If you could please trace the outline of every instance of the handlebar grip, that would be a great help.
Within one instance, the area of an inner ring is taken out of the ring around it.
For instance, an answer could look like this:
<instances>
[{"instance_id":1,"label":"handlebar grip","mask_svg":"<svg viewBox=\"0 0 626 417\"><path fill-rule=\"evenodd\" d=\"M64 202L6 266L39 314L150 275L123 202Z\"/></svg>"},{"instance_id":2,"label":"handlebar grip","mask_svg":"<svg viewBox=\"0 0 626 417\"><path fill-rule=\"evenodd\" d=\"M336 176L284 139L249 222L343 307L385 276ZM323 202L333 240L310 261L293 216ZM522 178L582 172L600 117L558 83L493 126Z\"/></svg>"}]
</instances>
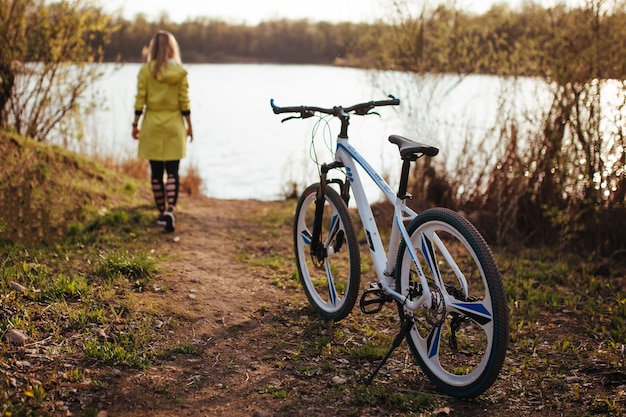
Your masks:
<instances>
[{"instance_id":1,"label":"handlebar grip","mask_svg":"<svg viewBox=\"0 0 626 417\"><path fill-rule=\"evenodd\" d=\"M390 94L390 95L387 96L392 100L387 100L375 101L373 104L376 106L398 105L400 104L400 99L399 99L394 96Z\"/></svg>"},{"instance_id":2,"label":"handlebar grip","mask_svg":"<svg viewBox=\"0 0 626 417\"><path fill-rule=\"evenodd\" d=\"M275 102L273 98L270 99L270 104L275 115L280 113L280 107L275 104Z\"/></svg>"},{"instance_id":3,"label":"handlebar grip","mask_svg":"<svg viewBox=\"0 0 626 417\"><path fill-rule=\"evenodd\" d=\"M274 113L274 114L287 113L306 113L308 109L304 106L295 107L281 107L275 104L274 98L270 99L270 104Z\"/></svg>"}]
</instances>

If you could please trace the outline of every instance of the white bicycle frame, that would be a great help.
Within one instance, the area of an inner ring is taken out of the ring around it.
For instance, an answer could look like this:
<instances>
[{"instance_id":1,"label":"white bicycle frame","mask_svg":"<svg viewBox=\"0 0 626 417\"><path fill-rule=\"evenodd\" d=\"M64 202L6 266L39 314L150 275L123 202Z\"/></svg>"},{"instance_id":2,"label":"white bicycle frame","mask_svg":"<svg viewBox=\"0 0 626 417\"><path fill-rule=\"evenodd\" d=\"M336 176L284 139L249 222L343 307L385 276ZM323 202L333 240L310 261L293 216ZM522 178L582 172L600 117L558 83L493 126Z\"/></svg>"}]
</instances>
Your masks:
<instances>
[{"instance_id":1,"label":"white bicycle frame","mask_svg":"<svg viewBox=\"0 0 626 417\"><path fill-rule=\"evenodd\" d=\"M398 197L388 184L357 151L349 142L347 138L338 137L335 155L335 159L344 165L353 193L359 215L368 240L368 244L379 282L384 292L395 300L412 310L420 308L431 308L432 304L431 292L425 276L417 257L417 253L406 228L405 221L410 221L418 215L413 210L406 206L405 200ZM385 250L368 200L365 194L356 164L357 162L382 192L388 201L394 205L394 220L391 231L388 252L385 256ZM423 292L420 298L416 300L410 300L407 295L397 292L393 285L393 277L395 256L399 246L401 237L406 244L420 280ZM426 257L427 262L433 261Z\"/></svg>"}]
</instances>

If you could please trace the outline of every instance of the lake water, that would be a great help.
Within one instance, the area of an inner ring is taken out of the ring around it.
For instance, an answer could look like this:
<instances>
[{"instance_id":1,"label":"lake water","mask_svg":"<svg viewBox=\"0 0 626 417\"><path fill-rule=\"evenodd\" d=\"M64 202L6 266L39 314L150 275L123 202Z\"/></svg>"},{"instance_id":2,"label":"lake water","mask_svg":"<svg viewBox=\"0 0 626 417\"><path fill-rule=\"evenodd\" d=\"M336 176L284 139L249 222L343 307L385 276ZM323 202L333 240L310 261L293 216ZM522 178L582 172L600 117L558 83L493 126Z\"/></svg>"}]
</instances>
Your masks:
<instances>
[{"instance_id":1,"label":"lake water","mask_svg":"<svg viewBox=\"0 0 626 417\"><path fill-rule=\"evenodd\" d=\"M375 74L365 70L324 66L308 66L260 64L188 64L194 140L188 147L188 155L180 167L183 172L193 165L201 175L206 195L217 198L274 200L282 197L287 185L294 182L302 186L316 180L317 167L309 156L315 122L312 118L281 123L282 115L274 115L270 107L270 99L274 98L279 106L312 105L323 107L346 106L365 101L385 99L389 93L401 98L401 106L379 108L381 116L351 117L350 140L380 173L386 176L392 185L396 183L400 168L397 148L386 140L390 134L400 134L442 147L441 158L448 158L455 150L454 142L460 143L468 133L481 137L493 126L496 98L501 87L501 80L495 77L475 76L439 83L427 83L432 87L415 89L401 74L391 73ZM138 64L126 64L113 71L110 65L105 77L92 87L102 96L105 107L94 115L87 125L87 142L83 144L83 152L105 154L122 159L136 156L136 142L130 137ZM330 120L330 131L320 128L315 138L316 148L322 162L330 159L329 151L324 152L324 141L335 139L339 128L337 120ZM369 197L376 200L381 194L373 187L365 186Z\"/></svg>"}]
</instances>

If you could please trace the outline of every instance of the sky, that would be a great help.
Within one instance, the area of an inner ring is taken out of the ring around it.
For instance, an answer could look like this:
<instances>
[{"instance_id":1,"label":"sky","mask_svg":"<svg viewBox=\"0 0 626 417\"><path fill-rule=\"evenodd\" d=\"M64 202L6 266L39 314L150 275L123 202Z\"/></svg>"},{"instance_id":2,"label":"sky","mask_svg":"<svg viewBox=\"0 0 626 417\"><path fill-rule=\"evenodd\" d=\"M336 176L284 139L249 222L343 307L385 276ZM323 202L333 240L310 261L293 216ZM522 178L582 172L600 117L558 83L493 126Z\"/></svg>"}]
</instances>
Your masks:
<instances>
[{"instance_id":1,"label":"sky","mask_svg":"<svg viewBox=\"0 0 626 417\"><path fill-rule=\"evenodd\" d=\"M230 23L241 23L254 25L262 21L284 18L291 19L308 19L312 21L326 21L335 23L341 21L371 22L384 17L388 14L387 10L392 0L229 0L101 0L104 9L109 12L121 11L125 18L132 19L139 13L144 13L149 20L157 20L164 11L173 22L182 22L189 18L208 17L223 20ZM495 3L506 3L513 7L520 5L524 0L455 0L459 8L478 13L484 13ZM554 4L564 0L533 0L545 6ZM585 0L565 0L566 3L575 5L583 3ZM416 0L411 2L417 4L422 2Z\"/></svg>"}]
</instances>

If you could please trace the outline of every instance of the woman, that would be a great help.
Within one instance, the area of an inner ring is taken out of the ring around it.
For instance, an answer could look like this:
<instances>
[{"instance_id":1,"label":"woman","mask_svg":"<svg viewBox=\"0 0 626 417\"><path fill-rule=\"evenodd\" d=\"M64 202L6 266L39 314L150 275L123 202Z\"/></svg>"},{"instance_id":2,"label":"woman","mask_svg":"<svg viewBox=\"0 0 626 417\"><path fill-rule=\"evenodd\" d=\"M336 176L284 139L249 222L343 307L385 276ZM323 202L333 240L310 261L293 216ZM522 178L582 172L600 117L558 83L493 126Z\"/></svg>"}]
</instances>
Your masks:
<instances>
[{"instance_id":1,"label":"woman","mask_svg":"<svg viewBox=\"0 0 626 417\"><path fill-rule=\"evenodd\" d=\"M137 90L132 135L135 140L139 140L138 149L138 158L149 160L151 169L151 183L155 201L160 214L157 223L164 226L167 232L173 232L175 228L175 218L174 213L179 193L179 163L186 153L186 137L189 136L193 142L193 135L190 114L190 102L188 92L187 72L182 66L178 44L171 32L159 31L151 39L147 56L147 61L141 68L138 75ZM141 130L138 124L142 115ZM164 173L168 175L164 183Z\"/></svg>"}]
</instances>

